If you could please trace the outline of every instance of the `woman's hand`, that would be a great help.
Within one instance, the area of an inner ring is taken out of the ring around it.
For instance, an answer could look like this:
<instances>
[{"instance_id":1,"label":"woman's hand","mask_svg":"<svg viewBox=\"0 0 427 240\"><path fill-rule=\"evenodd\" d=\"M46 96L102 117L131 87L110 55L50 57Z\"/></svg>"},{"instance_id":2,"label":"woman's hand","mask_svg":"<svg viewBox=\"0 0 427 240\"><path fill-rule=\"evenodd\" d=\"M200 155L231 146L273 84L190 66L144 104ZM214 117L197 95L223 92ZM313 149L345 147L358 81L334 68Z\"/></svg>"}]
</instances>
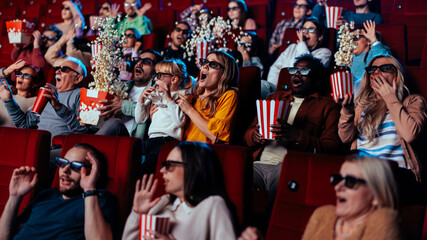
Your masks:
<instances>
[{"instance_id":1,"label":"woman's hand","mask_svg":"<svg viewBox=\"0 0 427 240\"><path fill-rule=\"evenodd\" d=\"M384 97L389 94L393 94L396 95L397 86L396 85L396 78L393 79L393 85L391 86L385 78L381 75L377 75L371 74L370 81L371 79L371 86L375 93L379 94L384 100Z\"/></svg>"},{"instance_id":2,"label":"woman's hand","mask_svg":"<svg viewBox=\"0 0 427 240\"><path fill-rule=\"evenodd\" d=\"M24 65L25 67L26 62L24 60L20 59L18 60L14 63L7 67L3 72L5 76L6 78L6 76L10 76L11 74L17 70L21 69Z\"/></svg>"},{"instance_id":3,"label":"woman's hand","mask_svg":"<svg viewBox=\"0 0 427 240\"><path fill-rule=\"evenodd\" d=\"M144 239L149 240L175 240L174 236L172 234L164 235L157 232L153 230L149 230L148 233L154 235L154 237L148 236L150 235L146 235L145 234Z\"/></svg>"},{"instance_id":4,"label":"woman's hand","mask_svg":"<svg viewBox=\"0 0 427 240\"><path fill-rule=\"evenodd\" d=\"M260 232L257 228L253 227L247 227L238 238L237 240L262 240L264 239Z\"/></svg>"},{"instance_id":5,"label":"woman's hand","mask_svg":"<svg viewBox=\"0 0 427 240\"><path fill-rule=\"evenodd\" d=\"M34 39L33 43L33 47L34 49L38 49L40 48L40 44L42 40L41 37L41 33L37 30L35 30L32 35L33 35Z\"/></svg>"},{"instance_id":6,"label":"woman's hand","mask_svg":"<svg viewBox=\"0 0 427 240\"><path fill-rule=\"evenodd\" d=\"M143 175L142 182L138 179L136 183L135 192L133 203L133 211L134 211L139 214L147 214L151 208L155 206L160 200L160 198L153 199L155 191L156 191L157 185L158 180L156 179L153 183L154 175L155 174L150 174L150 175L147 183L147 175Z\"/></svg>"},{"instance_id":7,"label":"woman's hand","mask_svg":"<svg viewBox=\"0 0 427 240\"><path fill-rule=\"evenodd\" d=\"M181 95L178 95L179 98L176 101L178 105L181 109L186 115L190 115L188 114L193 110L194 110L193 106L189 103L186 97Z\"/></svg>"},{"instance_id":8,"label":"woman's hand","mask_svg":"<svg viewBox=\"0 0 427 240\"><path fill-rule=\"evenodd\" d=\"M4 102L6 101L10 101L12 98L12 94L7 86L2 83L3 81L4 83L3 79L0 83L0 99Z\"/></svg>"},{"instance_id":9,"label":"woman's hand","mask_svg":"<svg viewBox=\"0 0 427 240\"><path fill-rule=\"evenodd\" d=\"M370 42L371 44L377 41L377 39L375 33L375 22L371 20L367 20L363 25L365 29L363 30L362 31L362 35L367 38Z\"/></svg>"},{"instance_id":10,"label":"woman's hand","mask_svg":"<svg viewBox=\"0 0 427 240\"><path fill-rule=\"evenodd\" d=\"M341 104L342 105L342 109L344 110L346 114L350 114L354 112L354 108L353 95L347 94L344 98L344 99ZM337 104L339 100L336 100Z\"/></svg>"},{"instance_id":11,"label":"woman's hand","mask_svg":"<svg viewBox=\"0 0 427 240\"><path fill-rule=\"evenodd\" d=\"M151 99L151 94L155 89L155 87L147 87L140 96L138 100L139 103L143 104L146 98L147 99Z\"/></svg>"},{"instance_id":12,"label":"woman's hand","mask_svg":"<svg viewBox=\"0 0 427 240\"><path fill-rule=\"evenodd\" d=\"M164 94L164 96L168 103L169 102L173 100L171 96L170 90L170 86L165 82L160 80L161 81L156 81L156 85L157 84L159 88L159 92L165 93Z\"/></svg>"},{"instance_id":13,"label":"woman's hand","mask_svg":"<svg viewBox=\"0 0 427 240\"><path fill-rule=\"evenodd\" d=\"M296 33L297 35L297 39L298 37L297 42L298 43L305 41L304 40L303 36L303 32L300 28L299 31L298 29Z\"/></svg>"},{"instance_id":14,"label":"woman's hand","mask_svg":"<svg viewBox=\"0 0 427 240\"><path fill-rule=\"evenodd\" d=\"M138 16L143 16L150 8L151 10L152 4L150 3L146 3L141 7L143 8L137 9L136 8L136 12Z\"/></svg>"},{"instance_id":15,"label":"woman's hand","mask_svg":"<svg viewBox=\"0 0 427 240\"><path fill-rule=\"evenodd\" d=\"M116 4L112 4L110 9L109 14L110 17L114 17L114 18L118 16L120 7L120 5L119 5L115 3Z\"/></svg>"}]
</instances>

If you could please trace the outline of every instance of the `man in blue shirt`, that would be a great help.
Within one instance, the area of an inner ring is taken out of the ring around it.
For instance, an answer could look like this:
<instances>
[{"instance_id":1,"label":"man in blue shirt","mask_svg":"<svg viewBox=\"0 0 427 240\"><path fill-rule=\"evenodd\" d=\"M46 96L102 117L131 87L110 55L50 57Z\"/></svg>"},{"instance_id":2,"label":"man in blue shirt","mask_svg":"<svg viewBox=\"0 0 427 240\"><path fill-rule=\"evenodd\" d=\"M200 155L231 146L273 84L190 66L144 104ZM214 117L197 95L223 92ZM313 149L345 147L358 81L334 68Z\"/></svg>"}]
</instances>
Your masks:
<instances>
[{"instance_id":1,"label":"man in blue shirt","mask_svg":"<svg viewBox=\"0 0 427 240\"><path fill-rule=\"evenodd\" d=\"M102 154L90 144L78 144L69 150L63 158L58 158L57 163L59 167L59 189L46 189L38 194L17 218L17 214L22 198L35 187L37 180L37 174L34 167L25 166L14 170L9 187L9 198L0 220L0 239L96 239L112 239L114 226L115 212L116 207L113 196L105 190L97 190L97 182L101 175L101 165L98 161L102 159Z\"/></svg>"}]
</instances>

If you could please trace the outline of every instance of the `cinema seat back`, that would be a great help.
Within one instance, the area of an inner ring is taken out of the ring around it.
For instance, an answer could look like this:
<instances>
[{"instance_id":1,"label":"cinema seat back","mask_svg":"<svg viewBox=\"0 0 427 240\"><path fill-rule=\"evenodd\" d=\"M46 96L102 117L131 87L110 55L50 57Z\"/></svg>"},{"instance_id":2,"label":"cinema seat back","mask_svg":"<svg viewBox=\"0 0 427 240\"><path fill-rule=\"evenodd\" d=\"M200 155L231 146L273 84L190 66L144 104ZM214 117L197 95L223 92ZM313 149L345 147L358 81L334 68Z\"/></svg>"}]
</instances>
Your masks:
<instances>
[{"instance_id":1,"label":"cinema seat back","mask_svg":"<svg viewBox=\"0 0 427 240\"><path fill-rule=\"evenodd\" d=\"M303 233L310 217L312 213L317 207L328 204L335 204L335 192L329 181L331 174L338 173L341 165L344 160L343 156L328 155L299 152L288 152L283 163L275 201L266 238L267 240L278 239L282 239L284 235L288 239L301 239Z\"/></svg>"},{"instance_id":2,"label":"cinema seat back","mask_svg":"<svg viewBox=\"0 0 427 240\"><path fill-rule=\"evenodd\" d=\"M50 142L51 134L46 131L27 129L0 127L0 192L0 212L2 212L7 202L9 195L9 185L14 169L23 166L30 166L36 168L38 175L38 182L34 191L32 191L24 197L20 207L20 212L28 204L35 194L41 190L50 186L47 170L48 170L49 158Z\"/></svg>"}]
</instances>

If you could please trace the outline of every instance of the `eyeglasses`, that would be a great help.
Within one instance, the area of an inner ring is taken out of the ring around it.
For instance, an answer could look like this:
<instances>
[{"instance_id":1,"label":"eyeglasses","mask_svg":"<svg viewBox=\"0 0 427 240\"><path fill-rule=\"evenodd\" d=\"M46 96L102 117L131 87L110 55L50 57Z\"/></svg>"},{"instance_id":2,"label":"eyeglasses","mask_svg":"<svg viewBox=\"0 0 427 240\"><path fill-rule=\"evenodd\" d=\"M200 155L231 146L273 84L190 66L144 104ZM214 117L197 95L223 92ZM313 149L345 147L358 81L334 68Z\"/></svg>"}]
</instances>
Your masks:
<instances>
[{"instance_id":1,"label":"eyeglasses","mask_svg":"<svg viewBox=\"0 0 427 240\"><path fill-rule=\"evenodd\" d=\"M42 40L46 39L51 41L56 40L57 40L57 37L51 37L44 35L42 35L41 38Z\"/></svg>"},{"instance_id":2,"label":"eyeglasses","mask_svg":"<svg viewBox=\"0 0 427 240\"><path fill-rule=\"evenodd\" d=\"M173 74L167 73L157 72L153 74L153 78L155 79L156 78L159 80L163 78L163 76L169 76L173 77Z\"/></svg>"},{"instance_id":3,"label":"eyeglasses","mask_svg":"<svg viewBox=\"0 0 427 240\"><path fill-rule=\"evenodd\" d=\"M230 7L232 8L227 7L226 9L228 13L230 11L233 10L234 11L240 9L238 6L234 6L236 7Z\"/></svg>"},{"instance_id":4,"label":"eyeglasses","mask_svg":"<svg viewBox=\"0 0 427 240\"><path fill-rule=\"evenodd\" d=\"M136 2L132 3L129 3L125 2L124 5L126 7L132 6L133 7L137 6L137 3Z\"/></svg>"},{"instance_id":5,"label":"eyeglasses","mask_svg":"<svg viewBox=\"0 0 427 240\"><path fill-rule=\"evenodd\" d=\"M316 27L312 27L308 28L300 28L300 30L304 33L308 33L306 32L310 33L314 33L316 29Z\"/></svg>"},{"instance_id":6,"label":"eyeglasses","mask_svg":"<svg viewBox=\"0 0 427 240\"><path fill-rule=\"evenodd\" d=\"M305 67L303 68L291 67L287 69L289 70L288 71L290 75L294 75L298 72L303 76L305 76L309 74L311 70L310 68Z\"/></svg>"},{"instance_id":7,"label":"eyeglasses","mask_svg":"<svg viewBox=\"0 0 427 240\"><path fill-rule=\"evenodd\" d=\"M65 6L61 6L63 7L60 9L65 10L70 10L70 8Z\"/></svg>"},{"instance_id":8,"label":"eyeglasses","mask_svg":"<svg viewBox=\"0 0 427 240\"><path fill-rule=\"evenodd\" d=\"M215 69L219 66L223 68L225 67L219 63L215 61L210 61L207 59L200 59L199 61L201 66L204 66L208 64L209 68L213 68Z\"/></svg>"},{"instance_id":9,"label":"eyeglasses","mask_svg":"<svg viewBox=\"0 0 427 240\"><path fill-rule=\"evenodd\" d=\"M350 189L352 189L357 183L366 184L366 181L362 179L360 179L350 175L343 177L339 174L332 174L330 178L330 182L332 186L336 186L337 184L343 180L344 180L344 186Z\"/></svg>"},{"instance_id":10,"label":"eyeglasses","mask_svg":"<svg viewBox=\"0 0 427 240\"><path fill-rule=\"evenodd\" d=\"M101 7L100 9L107 11L109 11L109 8L107 7Z\"/></svg>"},{"instance_id":11,"label":"eyeglasses","mask_svg":"<svg viewBox=\"0 0 427 240\"><path fill-rule=\"evenodd\" d=\"M396 69L392 64L383 64L385 65L375 66L369 66L365 68L365 69L368 74L372 74L373 73L378 69L380 69L380 71L384 73L393 72L397 70ZM392 70L393 68L393 71Z\"/></svg>"},{"instance_id":12,"label":"eyeglasses","mask_svg":"<svg viewBox=\"0 0 427 240\"><path fill-rule=\"evenodd\" d=\"M361 35L357 36L357 35L353 37L353 41L357 41L361 39L361 38L365 38L365 39L367 38Z\"/></svg>"},{"instance_id":13,"label":"eyeglasses","mask_svg":"<svg viewBox=\"0 0 427 240\"><path fill-rule=\"evenodd\" d=\"M134 62L138 62L143 61L141 62L145 65L151 65L151 64L154 60L150 58L143 58L137 57L133 57L132 60Z\"/></svg>"},{"instance_id":14,"label":"eyeglasses","mask_svg":"<svg viewBox=\"0 0 427 240\"><path fill-rule=\"evenodd\" d=\"M70 71L72 71L78 74L79 75L80 75L82 74L73 69L67 66L56 66L58 67L54 67L54 71L57 72L55 71L61 70L61 72L66 73Z\"/></svg>"},{"instance_id":15,"label":"eyeglasses","mask_svg":"<svg viewBox=\"0 0 427 240\"><path fill-rule=\"evenodd\" d=\"M244 47L247 48L251 48L252 47L252 43L248 43L240 41L239 44L239 45Z\"/></svg>"},{"instance_id":16,"label":"eyeglasses","mask_svg":"<svg viewBox=\"0 0 427 240\"><path fill-rule=\"evenodd\" d=\"M25 79L29 79L33 77L35 77L28 73L22 73L21 71L17 71L16 73L15 71L15 76L18 77L23 77Z\"/></svg>"},{"instance_id":17,"label":"eyeglasses","mask_svg":"<svg viewBox=\"0 0 427 240\"><path fill-rule=\"evenodd\" d=\"M170 170L171 166L181 165L185 165L185 162L178 161L168 160L161 163L161 168L163 168L163 167L168 171Z\"/></svg>"},{"instance_id":18,"label":"eyeglasses","mask_svg":"<svg viewBox=\"0 0 427 240\"><path fill-rule=\"evenodd\" d=\"M125 38L135 38L135 34L125 34L125 36L124 34Z\"/></svg>"},{"instance_id":19,"label":"eyeglasses","mask_svg":"<svg viewBox=\"0 0 427 240\"><path fill-rule=\"evenodd\" d=\"M293 8L303 8L308 9L308 5L301 4L293 3Z\"/></svg>"},{"instance_id":20,"label":"eyeglasses","mask_svg":"<svg viewBox=\"0 0 427 240\"><path fill-rule=\"evenodd\" d=\"M74 161L72 162L64 158L56 157L56 163L58 167L63 168L67 165L70 165L70 169L76 172L80 172L80 169L83 167L85 167L89 169L91 168L90 166L82 162Z\"/></svg>"},{"instance_id":21,"label":"eyeglasses","mask_svg":"<svg viewBox=\"0 0 427 240\"><path fill-rule=\"evenodd\" d=\"M174 31L179 32L184 32L182 33L187 35L189 33L189 29L182 29L178 27L175 27Z\"/></svg>"}]
</instances>

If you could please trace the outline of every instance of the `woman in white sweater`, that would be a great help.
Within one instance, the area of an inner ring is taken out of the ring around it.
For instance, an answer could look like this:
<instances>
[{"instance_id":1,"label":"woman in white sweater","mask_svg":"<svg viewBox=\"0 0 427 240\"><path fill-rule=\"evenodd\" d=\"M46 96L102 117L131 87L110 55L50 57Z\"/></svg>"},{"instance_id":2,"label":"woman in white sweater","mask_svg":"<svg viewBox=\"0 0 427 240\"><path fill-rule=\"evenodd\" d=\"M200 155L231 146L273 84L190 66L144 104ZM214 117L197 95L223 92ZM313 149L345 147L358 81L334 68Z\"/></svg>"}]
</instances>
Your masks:
<instances>
[{"instance_id":1,"label":"woman in white sweater","mask_svg":"<svg viewBox=\"0 0 427 240\"><path fill-rule=\"evenodd\" d=\"M207 144L198 142L181 142L168 154L167 161L163 162L161 170L165 183L165 194L160 198L154 198L157 182L151 174L147 182L147 174L142 178L142 182L138 180L136 186L132 211L126 223L122 239L127 240L139 239L139 214L145 214L154 215L169 218L169 233L165 235L153 231L149 231L155 237L145 236L145 239L176 239L195 240L204 239L219 240L236 239L234 227L235 220L234 207L229 200L226 193L222 168L217 156Z\"/></svg>"},{"instance_id":2,"label":"woman in white sweater","mask_svg":"<svg viewBox=\"0 0 427 240\"><path fill-rule=\"evenodd\" d=\"M298 38L297 43L292 44L284 51L280 55L271 67L268 74L267 81L262 80L262 96L266 97L267 94L276 90L280 71L282 68L293 67L296 58L303 54L310 54L317 58L319 58L325 67L328 67L330 63L332 52L327 48L323 47L327 41L327 31L317 18L313 17L309 17L304 20L303 27L297 31L297 36Z\"/></svg>"}]
</instances>

